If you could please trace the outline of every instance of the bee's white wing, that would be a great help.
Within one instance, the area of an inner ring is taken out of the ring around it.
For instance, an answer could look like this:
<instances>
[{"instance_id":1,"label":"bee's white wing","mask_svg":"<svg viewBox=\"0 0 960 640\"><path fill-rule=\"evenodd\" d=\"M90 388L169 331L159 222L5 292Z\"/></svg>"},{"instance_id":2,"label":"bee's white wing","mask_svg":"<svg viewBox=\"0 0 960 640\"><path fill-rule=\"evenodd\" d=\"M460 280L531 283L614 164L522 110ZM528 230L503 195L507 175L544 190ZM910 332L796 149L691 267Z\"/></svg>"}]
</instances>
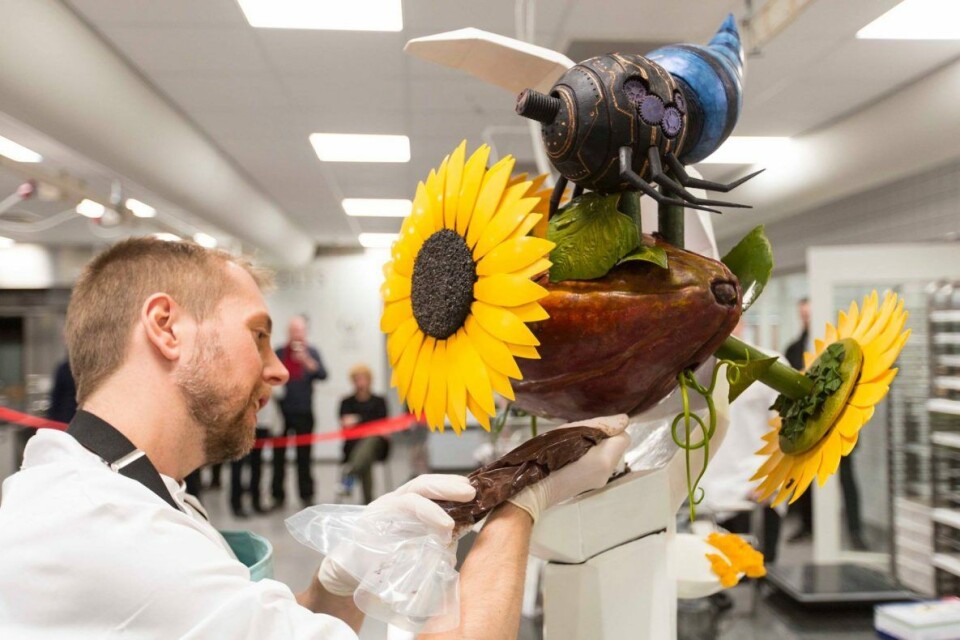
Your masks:
<instances>
[{"instance_id":1,"label":"bee's white wing","mask_svg":"<svg viewBox=\"0 0 960 640\"><path fill-rule=\"evenodd\" d=\"M529 87L547 93L558 78L575 63L561 53L511 38L473 28L465 28L458 30L412 39L406 44L404 51L416 57L466 72L487 82L516 94Z\"/></svg>"}]
</instances>

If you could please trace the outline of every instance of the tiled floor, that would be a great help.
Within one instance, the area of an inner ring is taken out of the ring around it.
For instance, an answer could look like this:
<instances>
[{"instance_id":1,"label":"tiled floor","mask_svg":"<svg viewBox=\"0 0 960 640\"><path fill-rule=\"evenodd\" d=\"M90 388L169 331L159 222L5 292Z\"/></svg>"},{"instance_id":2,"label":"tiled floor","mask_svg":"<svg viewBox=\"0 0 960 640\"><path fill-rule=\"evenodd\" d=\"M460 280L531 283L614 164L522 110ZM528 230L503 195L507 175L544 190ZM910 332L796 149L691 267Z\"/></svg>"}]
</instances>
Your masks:
<instances>
[{"instance_id":1,"label":"tiled floor","mask_svg":"<svg viewBox=\"0 0 960 640\"><path fill-rule=\"evenodd\" d=\"M872 614L869 609L857 611L839 611L833 610L803 611L765 588L756 595L752 585L742 585L730 591L735 607L719 618L718 635L690 635L690 639L755 640L774 638L778 640L811 640L816 639L863 640L876 637L872 631ZM311 578L319 563L317 554L296 542L287 532L283 520L301 509L297 499L289 500L285 510L241 520L234 519L227 505L228 488L204 492L203 500L215 525L222 529L250 529L268 538L274 545L276 578L290 585L296 591L303 588ZM334 502L338 469L336 464L317 464L314 469L318 502ZM367 620L361 635L362 640L406 640L410 635L387 630L387 626L374 620ZM785 562L801 562L811 556L808 542L800 545L781 545L781 560ZM389 474L397 485L410 475L401 450L395 450ZM539 640L542 636L535 620L525 620L519 637L523 640ZM385 470L379 467L374 474L377 493L383 492ZM703 619L695 613L689 613L687 619L681 622L682 629ZM295 475L292 468L288 472L288 482L292 483ZM287 496L297 496L295 488L290 486ZM224 469L224 481L229 482L228 470ZM263 487L268 487L269 471ZM792 526L786 526L786 531L792 531Z\"/></svg>"}]
</instances>

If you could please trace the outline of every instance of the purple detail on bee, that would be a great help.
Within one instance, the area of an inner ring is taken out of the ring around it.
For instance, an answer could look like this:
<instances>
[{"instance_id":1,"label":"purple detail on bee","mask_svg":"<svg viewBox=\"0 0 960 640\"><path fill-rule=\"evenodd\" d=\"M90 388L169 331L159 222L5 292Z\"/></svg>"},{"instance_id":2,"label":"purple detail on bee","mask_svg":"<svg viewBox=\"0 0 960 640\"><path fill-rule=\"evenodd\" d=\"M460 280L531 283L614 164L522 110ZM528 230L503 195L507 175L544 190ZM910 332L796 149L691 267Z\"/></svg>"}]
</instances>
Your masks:
<instances>
[{"instance_id":1,"label":"purple detail on bee","mask_svg":"<svg viewBox=\"0 0 960 640\"><path fill-rule=\"evenodd\" d=\"M687 112L686 101L682 93L677 90L674 94L674 103L679 111L684 114Z\"/></svg>"},{"instance_id":2,"label":"purple detail on bee","mask_svg":"<svg viewBox=\"0 0 960 640\"><path fill-rule=\"evenodd\" d=\"M664 134L669 138L674 138L680 131L682 127L683 117L677 106L670 106L665 109L661 124Z\"/></svg>"},{"instance_id":3,"label":"purple detail on bee","mask_svg":"<svg viewBox=\"0 0 960 640\"><path fill-rule=\"evenodd\" d=\"M647 94L647 89L643 82L638 78L631 78L626 81L623 86L627 98L635 105L639 105Z\"/></svg>"},{"instance_id":4,"label":"purple detail on bee","mask_svg":"<svg viewBox=\"0 0 960 640\"><path fill-rule=\"evenodd\" d=\"M663 117L664 111L663 101L657 96L649 93L640 104L639 108L641 119L647 124L653 126L659 124Z\"/></svg>"}]
</instances>

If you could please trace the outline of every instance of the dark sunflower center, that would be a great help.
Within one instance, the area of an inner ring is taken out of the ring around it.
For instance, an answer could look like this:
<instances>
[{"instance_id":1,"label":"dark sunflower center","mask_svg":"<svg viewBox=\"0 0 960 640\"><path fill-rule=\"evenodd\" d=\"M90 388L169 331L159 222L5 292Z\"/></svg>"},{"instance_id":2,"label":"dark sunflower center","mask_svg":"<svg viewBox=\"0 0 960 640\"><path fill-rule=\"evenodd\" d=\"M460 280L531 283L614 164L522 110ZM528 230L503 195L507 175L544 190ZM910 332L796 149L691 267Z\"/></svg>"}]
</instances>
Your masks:
<instances>
[{"instance_id":1,"label":"dark sunflower center","mask_svg":"<svg viewBox=\"0 0 960 640\"><path fill-rule=\"evenodd\" d=\"M462 236L450 229L443 229L435 233L425 241L416 257L413 270L411 294L413 313L420 328L424 333L437 339L445 339L452 335L464 324L473 301L473 288L477 279L476 268L471 251Z\"/></svg>"}]
</instances>

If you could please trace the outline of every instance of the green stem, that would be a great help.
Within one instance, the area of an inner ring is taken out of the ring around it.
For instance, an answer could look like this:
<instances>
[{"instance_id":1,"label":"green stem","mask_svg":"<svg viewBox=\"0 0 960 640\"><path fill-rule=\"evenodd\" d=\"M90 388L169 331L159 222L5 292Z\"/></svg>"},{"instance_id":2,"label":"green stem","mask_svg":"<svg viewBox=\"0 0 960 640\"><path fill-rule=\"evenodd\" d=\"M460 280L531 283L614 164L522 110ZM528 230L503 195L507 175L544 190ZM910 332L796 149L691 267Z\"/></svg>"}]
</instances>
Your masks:
<instances>
[{"instance_id":1,"label":"green stem","mask_svg":"<svg viewBox=\"0 0 960 640\"><path fill-rule=\"evenodd\" d=\"M684 248L684 206L660 203L658 206L658 232L666 241L678 248ZM662 187L661 192L668 197L674 194L669 190Z\"/></svg>"},{"instance_id":2,"label":"green stem","mask_svg":"<svg viewBox=\"0 0 960 640\"><path fill-rule=\"evenodd\" d=\"M813 381L801 372L778 361L772 364L769 369L760 376L759 380L763 383L791 399L797 400L806 396L810 393L813 387ZM718 358L736 361L765 359L771 357L733 336L728 336L714 355Z\"/></svg>"},{"instance_id":3,"label":"green stem","mask_svg":"<svg viewBox=\"0 0 960 640\"><path fill-rule=\"evenodd\" d=\"M618 210L631 218L636 226L640 242L642 243L642 226L640 200L640 196L639 192L633 191L622 192L618 206Z\"/></svg>"},{"instance_id":4,"label":"green stem","mask_svg":"<svg viewBox=\"0 0 960 640\"><path fill-rule=\"evenodd\" d=\"M530 425L531 427L531 431L532 437L536 438L538 434L537 423L537 416L532 414L530 415L531 421Z\"/></svg>"}]
</instances>

